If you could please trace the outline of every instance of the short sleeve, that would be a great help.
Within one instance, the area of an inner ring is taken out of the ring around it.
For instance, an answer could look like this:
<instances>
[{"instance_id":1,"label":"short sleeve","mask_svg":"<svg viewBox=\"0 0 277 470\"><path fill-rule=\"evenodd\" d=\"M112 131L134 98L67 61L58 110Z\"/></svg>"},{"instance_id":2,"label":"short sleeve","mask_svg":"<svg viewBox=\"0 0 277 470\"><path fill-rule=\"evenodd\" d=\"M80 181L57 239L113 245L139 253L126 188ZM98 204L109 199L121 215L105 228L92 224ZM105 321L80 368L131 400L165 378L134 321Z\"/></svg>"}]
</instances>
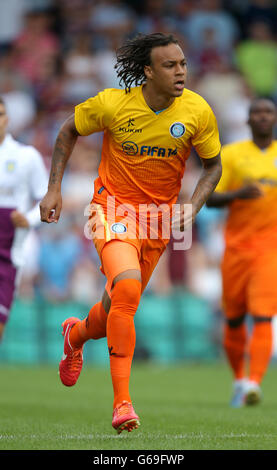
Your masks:
<instances>
[{"instance_id":1,"label":"short sleeve","mask_svg":"<svg viewBox=\"0 0 277 470\"><path fill-rule=\"evenodd\" d=\"M205 106L204 106L199 118L199 129L195 136L192 139L192 143L196 150L198 154L201 158L211 158L216 156L219 154L221 147L218 128L216 119L214 114L212 110L209 105L205 101Z\"/></svg>"},{"instance_id":2,"label":"short sleeve","mask_svg":"<svg viewBox=\"0 0 277 470\"><path fill-rule=\"evenodd\" d=\"M108 126L112 119L112 112L109 97L109 91L108 89L99 93L94 97L88 99L84 102L79 104L75 107L75 125L77 130L80 135L85 136L89 135L95 132L99 132L104 130Z\"/></svg>"}]
</instances>

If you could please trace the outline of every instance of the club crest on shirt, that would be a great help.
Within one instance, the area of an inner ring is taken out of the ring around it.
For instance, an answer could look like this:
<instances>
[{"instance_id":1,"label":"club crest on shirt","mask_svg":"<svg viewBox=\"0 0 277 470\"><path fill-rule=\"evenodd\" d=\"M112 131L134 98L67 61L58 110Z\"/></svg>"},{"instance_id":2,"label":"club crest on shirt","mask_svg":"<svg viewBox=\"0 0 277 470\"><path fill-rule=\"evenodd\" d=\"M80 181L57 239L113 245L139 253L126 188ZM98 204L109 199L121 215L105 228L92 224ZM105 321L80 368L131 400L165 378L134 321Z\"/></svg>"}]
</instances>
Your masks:
<instances>
[{"instance_id":1,"label":"club crest on shirt","mask_svg":"<svg viewBox=\"0 0 277 470\"><path fill-rule=\"evenodd\" d=\"M16 162L11 160L9 161L7 161L6 164L6 171L10 173L14 172L16 164Z\"/></svg>"},{"instance_id":2,"label":"club crest on shirt","mask_svg":"<svg viewBox=\"0 0 277 470\"><path fill-rule=\"evenodd\" d=\"M179 138L183 136L186 130L185 125L180 122L174 122L170 127L170 132L171 136L175 138Z\"/></svg>"},{"instance_id":3,"label":"club crest on shirt","mask_svg":"<svg viewBox=\"0 0 277 470\"><path fill-rule=\"evenodd\" d=\"M111 225L111 228L112 232L117 233L125 233L127 230L127 226L122 223L115 223Z\"/></svg>"}]
</instances>

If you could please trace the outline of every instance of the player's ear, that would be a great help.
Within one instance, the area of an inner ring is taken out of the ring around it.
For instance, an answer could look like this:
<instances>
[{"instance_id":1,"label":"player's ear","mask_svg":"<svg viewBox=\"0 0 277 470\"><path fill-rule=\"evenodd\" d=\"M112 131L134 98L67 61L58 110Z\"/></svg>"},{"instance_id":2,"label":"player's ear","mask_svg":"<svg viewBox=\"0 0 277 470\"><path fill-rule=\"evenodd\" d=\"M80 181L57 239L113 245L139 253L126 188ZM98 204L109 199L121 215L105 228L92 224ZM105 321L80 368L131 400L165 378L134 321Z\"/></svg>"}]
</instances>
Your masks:
<instances>
[{"instance_id":1,"label":"player's ear","mask_svg":"<svg viewBox=\"0 0 277 470\"><path fill-rule=\"evenodd\" d=\"M146 65L144 68L144 72L145 76L147 79L151 79L152 77L152 70L150 65Z\"/></svg>"}]
</instances>

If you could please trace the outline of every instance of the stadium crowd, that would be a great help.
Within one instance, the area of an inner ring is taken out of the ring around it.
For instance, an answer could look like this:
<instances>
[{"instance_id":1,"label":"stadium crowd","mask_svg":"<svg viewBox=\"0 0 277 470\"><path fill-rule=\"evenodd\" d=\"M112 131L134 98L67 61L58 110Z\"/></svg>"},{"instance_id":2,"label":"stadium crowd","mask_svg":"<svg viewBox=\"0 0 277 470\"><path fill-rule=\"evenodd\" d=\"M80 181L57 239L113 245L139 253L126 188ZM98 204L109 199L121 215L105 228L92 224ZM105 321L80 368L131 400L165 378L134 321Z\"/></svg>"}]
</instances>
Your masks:
<instances>
[{"instance_id":1,"label":"stadium crowd","mask_svg":"<svg viewBox=\"0 0 277 470\"><path fill-rule=\"evenodd\" d=\"M265 96L277 101L277 71L276 34L273 26L277 24L277 6L272 0L246 0L242 2L235 0L70 0L2 0L0 22L0 94L5 101L10 119L9 130L16 139L34 146L40 151L49 170L53 145L60 125L78 103L106 88L119 86L114 68L115 50L125 39L138 33L169 32L177 36L188 59L188 76L187 87L202 95L212 107L217 117L222 144L250 137L246 121L250 100L256 96ZM30 235L26 247L26 262L20 287L20 296L32 297L37 287L48 300L59 302L69 299L94 303L105 281L99 269L97 254L93 244L83 235L86 221L85 210L91 199L100 156L101 134L78 139L65 175L63 189L63 211L59 224L48 226L44 223ZM210 302L216 312L220 307L221 281L219 265L223 249L222 227L224 222L224 212L204 207L199 214L194 227L192 248L184 252L173 250L173 244L169 245L152 278L148 288L158 294L164 295L177 285ZM192 154L183 181L182 198L192 191L201 169L197 156Z\"/></svg>"}]
</instances>

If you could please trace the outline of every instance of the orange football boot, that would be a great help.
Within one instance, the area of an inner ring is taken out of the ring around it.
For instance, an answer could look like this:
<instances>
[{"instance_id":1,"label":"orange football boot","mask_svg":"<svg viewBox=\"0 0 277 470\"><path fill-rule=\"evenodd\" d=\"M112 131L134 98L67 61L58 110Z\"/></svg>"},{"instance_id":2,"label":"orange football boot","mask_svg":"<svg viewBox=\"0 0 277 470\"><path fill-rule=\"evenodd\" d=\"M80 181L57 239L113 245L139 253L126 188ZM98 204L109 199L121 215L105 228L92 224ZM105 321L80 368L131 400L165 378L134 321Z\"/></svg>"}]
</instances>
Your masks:
<instances>
[{"instance_id":1,"label":"orange football boot","mask_svg":"<svg viewBox=\"0 0 277 470\"><path fill-rule=\"evenodd\" d=\"M75 349L72 347L69 341L69 334L73 326L80 320L74 317L67 318L62 324L63 329L62 334L64 337L64 350L62 358L59 365L59 372L60 378L62 382L65 386L73 386L77 381L81 372L83 363L83 345L81 348Z\"/></svg>"},{"instance_id":2,"label":"orange football boot","mask_svg":"<svg viewBox=\"0 0 277 470\"><path fill-rule=\"evenodd\" d=\"M140 424L139 418L135 412L133 407L131 403L126 401L124 401L116 407L113 412L112 426L116 429L119 435L123 430L130 432L134 429L137 429Z\"/></svg>"}]
</instances>

